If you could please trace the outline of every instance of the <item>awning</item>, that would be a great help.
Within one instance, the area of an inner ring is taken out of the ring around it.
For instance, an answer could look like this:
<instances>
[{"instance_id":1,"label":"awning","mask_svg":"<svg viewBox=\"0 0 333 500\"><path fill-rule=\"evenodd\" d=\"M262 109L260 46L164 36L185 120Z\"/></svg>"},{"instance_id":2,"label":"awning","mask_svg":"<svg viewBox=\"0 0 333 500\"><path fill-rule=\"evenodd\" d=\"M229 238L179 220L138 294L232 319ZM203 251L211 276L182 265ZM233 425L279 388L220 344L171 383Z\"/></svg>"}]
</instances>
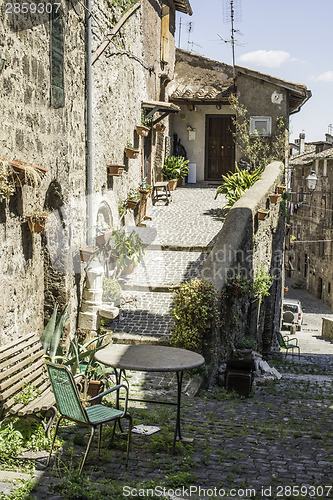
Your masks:
<instances>
[{"instance_id":1,"label":"awning","mask_svg":"<svg viewBox=\"0 0 333 500\"><path fill-rule=\"evenodd\" d=\"M162 114L158 118L152 121L152 125L154 125L160 121L170 113L176 113L180 111L180 107L174 104L169 102L159 101L143 101L142 104L142 108L148 109L150 110L144 118L152 118L156 112L160 112Z\"/></svg>"}]
</instances>

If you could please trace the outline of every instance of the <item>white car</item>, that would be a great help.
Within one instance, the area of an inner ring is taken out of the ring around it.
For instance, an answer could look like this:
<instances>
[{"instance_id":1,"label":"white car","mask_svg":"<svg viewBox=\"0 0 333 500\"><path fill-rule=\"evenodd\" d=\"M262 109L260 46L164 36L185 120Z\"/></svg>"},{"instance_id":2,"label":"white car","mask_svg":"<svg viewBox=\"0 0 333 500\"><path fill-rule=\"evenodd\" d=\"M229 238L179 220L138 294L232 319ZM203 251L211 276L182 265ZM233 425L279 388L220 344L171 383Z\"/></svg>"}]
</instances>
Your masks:
<instances>
[{"instance_id":1,"label":"white car","mask_svg":"<svg viewBox=\"0 0 333 500\"><path fill-rule=\"evenodd\" d=\"M300 300L295 299L283 299L282 322L282 326L285 324L296 325L296 329L299 331L301 330L301 326L303 322L303 311Z\"/></svg>"}]
</instances>

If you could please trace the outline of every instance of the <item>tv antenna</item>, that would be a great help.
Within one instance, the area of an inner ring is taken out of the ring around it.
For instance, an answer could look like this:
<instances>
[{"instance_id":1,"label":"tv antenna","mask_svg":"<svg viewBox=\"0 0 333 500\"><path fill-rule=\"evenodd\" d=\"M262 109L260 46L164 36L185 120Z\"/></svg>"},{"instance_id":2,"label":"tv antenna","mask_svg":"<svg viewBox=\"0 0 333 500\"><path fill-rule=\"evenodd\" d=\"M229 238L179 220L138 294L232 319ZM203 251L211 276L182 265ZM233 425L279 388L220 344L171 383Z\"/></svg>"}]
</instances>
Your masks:
<instances>
[{"instance_id":1,"label":"tv antenna","mask_svg":"<svg viewBox=\"0 0 333 500\"><path fill-rule=\"evenodd\" d=\"M189 50L189 45L193 42L190 42L190 36L194 26L193 23L194 22L182 23L182 18L180 17L179 23L178 42L178 47L181 48L181 34L182 26L187 26L188 36L187 46L187 50Z\"/></svg>"},{"instance_id":2,"label":"tv antenna","mask_svg":"<svg viewBox=\"0 0 333 500\"><path fill-rule=\"evenodd\" d=\"M225 24L231 23L231 40L227 40L223 39L219 34L218 36L226 43L231 43L232 49L232 58L233 72L234 84L235 82L235 45L240 45L236 43L235 37L235 33L242 34L237 30L236 30L234 26L235 22L241 22L241 0L224 0L223 9L223 18Z\"/></svg>"}]
</instances>

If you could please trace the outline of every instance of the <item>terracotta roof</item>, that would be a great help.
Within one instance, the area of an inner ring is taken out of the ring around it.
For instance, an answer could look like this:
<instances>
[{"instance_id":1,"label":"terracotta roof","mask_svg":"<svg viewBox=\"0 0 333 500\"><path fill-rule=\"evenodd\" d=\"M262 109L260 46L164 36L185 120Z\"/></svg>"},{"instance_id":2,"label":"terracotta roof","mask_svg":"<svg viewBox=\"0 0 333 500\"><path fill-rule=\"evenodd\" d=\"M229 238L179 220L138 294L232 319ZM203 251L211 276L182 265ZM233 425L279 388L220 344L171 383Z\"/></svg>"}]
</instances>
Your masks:
<instances>
[{"instance_id":1,"label":"terracotta roof","mask_svg":"<svg viewBox=\"0 0 333 500\"><path fill-rule=\"evenodd\" d=\"M180 101L210 101L214 102L227 101L233 86L233 74L232 67L220 62L209 59L197 54L177 49L176 56L175 77L169 88L170 95L170 99L175 102Z\"/></svg>"},{"instance_id":2,"label":"terracotta roof","mask_svg":"<svg viewBox=\"0 0 333 500\"><path fill-rule=\"evenodd\" d=\"M169 88L170 95L170 99L174 101L227 101L229 96L233 90L233 69L230 65L204 57L204 56L179 49L177 49L176 54L175 77ZM289 93L289 102L290 114L297 112L306 101L311 97L311 93L304 84L294 83L249 69L241 66L235 66L236 72L236 77L241 74L253 78L266 81L275 85L285 88Z\"/></svg>"}]
</instances>

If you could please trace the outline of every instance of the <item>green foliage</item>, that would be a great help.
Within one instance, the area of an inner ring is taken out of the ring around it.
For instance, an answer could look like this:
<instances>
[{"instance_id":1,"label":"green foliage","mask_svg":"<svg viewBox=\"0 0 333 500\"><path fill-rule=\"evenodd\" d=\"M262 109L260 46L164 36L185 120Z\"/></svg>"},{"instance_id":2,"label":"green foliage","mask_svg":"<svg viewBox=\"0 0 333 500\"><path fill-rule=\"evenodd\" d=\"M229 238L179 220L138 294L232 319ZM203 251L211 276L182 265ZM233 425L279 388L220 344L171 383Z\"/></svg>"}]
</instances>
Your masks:
<instances>
[{"instance_id":1,"label":"green foliage","mask_svg":"<svg viewBox=\"0 0 333 500\"><path fill-rule=\"evenodd\" d=\"M103 278L103 294L102 298L103 302L114 302L115 304L119 304L120 302L122 290L118 280L110 278L104 277Z\"/></svg>"},{"instance_id":2,"label":"green foliage","mask_svg":"<svg viewBox=\"0 0 333 500\"><path fill-rule=\"evenodd\" d=\"M0 498L5 498L11 500L28 500L31 498L30 494L36 487L37 482L35 481L30 480L26 481L22 479L19 480L22 484L16 488L14 492L8 495L4 496L1 494Z\"/></svg>"},{"instance_id":3,"label":"green foliage","mask_svg":"<svg viewBox=\"0 0 333 500\"><path fill-rule=\"evenodd\" d=\"M276 121L276 132L270 137L259 136L258 133L250 135L249 118L248 112L245 106L241 104L236 96L232 95L230 98L230 103L237 117L233 120L235 128L234 137L235 141L251 164L252 168L256 168L260 165L266 166L274 160L284 161L287 144L286 141L286 135L287 127L283 117L278 117Z\"/></svg>"},{"instance_id":4,"label":"green foliage","mask_svg":"<svg viewBox=\"0 0 333 500\"><path fill-rule=\"evenodd\" d=\"M126 201L119 201L118 206L118 210L120 218L125 212L126 210Z\"/></svg>"},{"instance_id":5,"label":"green foliage","mask_svg":"<svg viewBox=\"0 0 333 500\"><path fill-rule=\"evenodd\" d=\"M257 347L257 342L253 337L249 336L244 336L236 341L235 344L235 348L238 349L250 349L255 350Z\"/></svg>"},{"instance_id":6,"label":"green foliage","mask_svg":"<svg viewBox=\"0 0 333 500\"><path fill-rule=\"evenodd\" d=\"M256 298L258 298L261 300L263 296L267 296L270 294L269 292L273 279L269 272L265 271L263 268L259 268L253 281L252 291L252 295Z\"/></svg>"},{"instance_id":7,"label":"green foliage","mask_svg":"<svg viewBox=\"0 0 333 500\"><path fill-rule=\"evenodd\" d=\"M240 170L236 163L236 171L222 176L223 184L219 186L216 192L215 200L219 194L224 194L229 202L221 208L231 208L241 197L245 192L248 189L259 179L263 171L261 167L258 168L252 173L246 170Z\"/></svg>"},{"instance_id":8,"label":"green foliage","mask_svg":"<svg viewBox=\"0 0 333 500\"><path fill-rule=\"evenodd\" d=\"M162 170L163 178L166 180L170 180L187 177L189 170L188 163L190 161L181 156L167 156L164 161L164 165Z\"/></svg>"},{"instance_id":9,"label":"green foliage","mask_svg":"<svg viewBox=\"0 0 333 500\"><path fill-rule=\"evenodd\" d=\"M204 345L206 332L209 327L209 323L213 318L218 319L219 313L217 308L218 292L213 284L202 279L197 278L180 284L179 289L175 291L173 299L173 306L171 314L174 322L172 329L172 338L171 343L173 346L188 349L197 352L201 352Z\"/></svg>"},{"instance_id":10,"label":"green foliage","mask_svg":"<svg viewBox=\"0 0 333 500\"><path fill-rule=\"evenodd\" d=\"M22 449L29 449L34 451L47 450L50 448L50 441L46 436L41 423L31 419L14 417L13 418L7 419L1 422L0 429L0 456L17 456Z\"/></svg>"},{"instance_id":11,"label":"green foliage","mask_svg":"<svg viewBox=\"0 0 333 500\"><path fill-rule=\"evenodd\" d=\"M21 391L17 394L16 394L14 398L16 403L22 403L26 405L27 404L31 401L32 401L36 398L41 394L41 391L30 383L22 387Z\"/></svg>"},{"instance_id":12,"label":"green foliage","mask_svg":"<svg viewBox=\"0 0 333 500\"><path fill-rule=\"evenodd\" d=\"M114 249L118 256L116 262L116 266L121 270L128 266L133 262L135 266L140 262L145 251L145 248L141 238L134 230L128 235L124 229L120 229L118 230L114 230L112 236L112 240L114 244Z\"/></svg>"},{"instance_id":13,"label":"green foliage","mask_svg":"<svg viewBox=\"0 0 333 500\"><path fill-rule=\"evenodd\" d=\"M130 188L130 189L127 195L127 199L132 200L138 201L140 199L140 195L139 190L138 188Z\"/></svg>"},{"instance_id":14,"label":"green foliage","mask_svg":"<svg viewBox=\"0 0 333 500\"><path fill-rule=\"evenodd\" d=\"M0 202L3 200L7 199L15 193L15 183L13 178L11 174L11 168L9 164L3 160L0 160Z\"/></svg>"},{"instance_id":15,"label":"green foliage","mask_svg":"<svg viewBox=\"0 0 333 500\"><path fill-rule=\"evenodd\" d=\"M44 350L52 361L57 353L63 331L63 328L68 316L68 305L63 309L57 321L57 315L58 305L56 302L53 312L49 321L45 328L41 338L41 342Z\"/></svg>"}]
</instances>

